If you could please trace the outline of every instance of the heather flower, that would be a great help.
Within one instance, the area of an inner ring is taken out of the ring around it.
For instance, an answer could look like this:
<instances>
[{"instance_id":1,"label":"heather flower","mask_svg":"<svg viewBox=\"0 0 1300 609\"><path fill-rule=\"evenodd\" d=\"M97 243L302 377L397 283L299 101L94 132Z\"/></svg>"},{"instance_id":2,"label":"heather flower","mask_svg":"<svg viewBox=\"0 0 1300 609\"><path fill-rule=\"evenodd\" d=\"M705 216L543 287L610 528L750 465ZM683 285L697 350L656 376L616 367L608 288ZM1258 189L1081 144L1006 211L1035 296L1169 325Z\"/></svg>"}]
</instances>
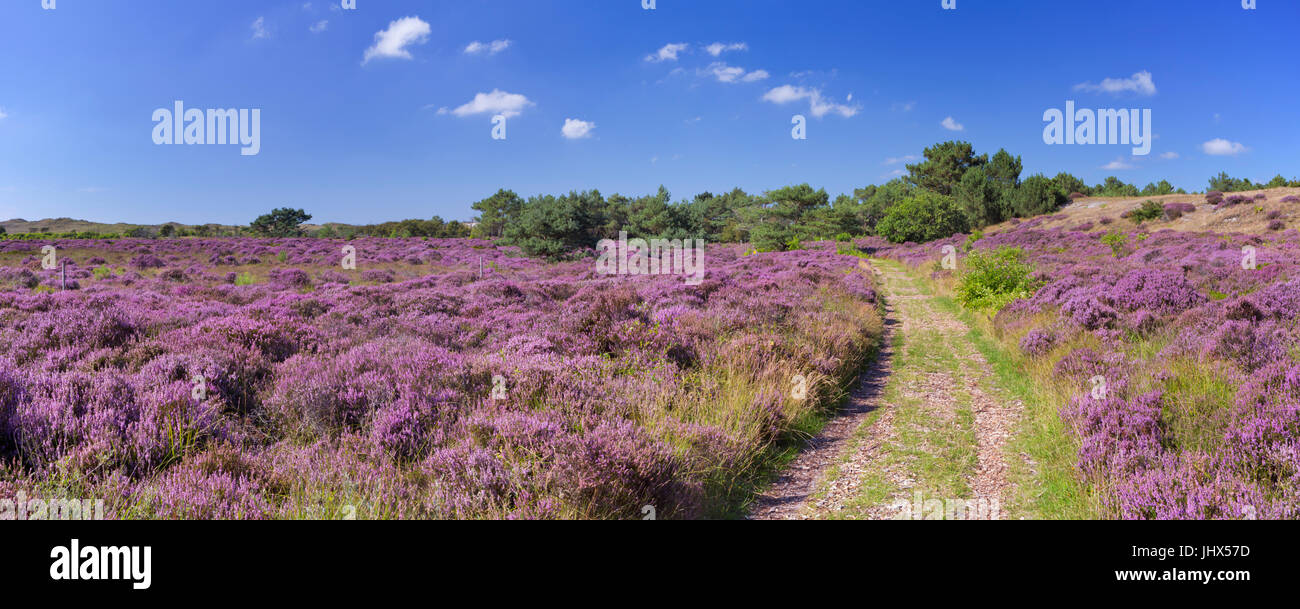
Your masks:
<instances>
[{"instance_id":1,"label":"heather flower","mask_svg":"<svg viewBox=\"0 0 1300 609\"><path fill-rule=\"evenodd\" d=\"M1021 350L1032 357L1039 357L1051 350L1055 343L1055 338L1053 334L1048 331L1039 329L1033 329L1022 338L1019 344Z\"/></svg>"},{"instance_id":2,"label":"heather flower","mask_svg":"<svg viewBox=\"0 0 1300 609\"><path fill-rule=\"evenodd\" d=\"M1106 327L1117 319L1116 311L1093 297L1082 295L1076 295L1062 305L1061 312L1072 322L1082 328L1090 330Z\"/></svg>"},{"instance_id":3,"label":"heather flower","mask_svg":"<svg viewBox=\"0 0 1300 609\"><path fill-rule=\"evenodd\" d=\"M141 269L157 268L166 266L166 262L157 256L149 253L145 253L136 256L131 259L129 264L132 268Z\"/></svg>"},{"instance_id":4,"label":"heather flower","mask_svg":"<svg viewBox=\"0 0 1300 609\"><path fill-rule=\"evenodd\" d=\"M1117 282L1110 292L1110 296L1116 306L1126 310L1148 309L1160 314L1175 314L1194 307L1204 302L1208 299L1197 291L1193 285L1185 279L1181 273L1153 268L1142 268L1127 274Z\"/></svg>"}]
</instances>

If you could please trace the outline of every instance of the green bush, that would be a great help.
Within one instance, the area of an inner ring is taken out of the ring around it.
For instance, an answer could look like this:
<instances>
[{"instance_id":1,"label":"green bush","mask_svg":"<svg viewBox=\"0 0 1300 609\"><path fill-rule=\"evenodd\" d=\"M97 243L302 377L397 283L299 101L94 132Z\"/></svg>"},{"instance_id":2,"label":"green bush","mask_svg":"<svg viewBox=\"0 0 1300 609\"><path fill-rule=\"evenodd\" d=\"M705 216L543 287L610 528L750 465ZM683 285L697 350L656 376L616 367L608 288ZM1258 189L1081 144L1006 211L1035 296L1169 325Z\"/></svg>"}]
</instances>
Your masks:
<instances>
[{"instance_id":1,"label":"green bush","mask_svg":"<svg viewBox=\"0 0 1300 609\"><path fill-rule=\"evenodd\" d=\"M93 270L93 275L96 280L103 280L107 278L112 276L112 271L106 267L98 267Z\"/></svg>"},{"instance_id":2,"label":"green bush","mask_svg":"<svg viewBox=\"0 0 1300 609\"><path fill-rule=\"evenodd\" d=\"M255 279L250 272L244 272L239 274L236 278L234 285L238 286L242 286L251 285L255 283Z\"/></svg>"},{"instance_id":3,"label":"green bush","mask_svg":"<svg viewBox=\"0 0 1300 609\"><path fill-rule=\"evenodd\" d=\"M919 191L914 195L904 199L891 208L877 226L877 234L894 243L913 242L926 242L947 237L967 230L969 226L967 218L950 197L927 191Z\"/></svg>"},{"instance_id":4,"label":"green bush","mask_svg":"<svg viewBox=\"0 0 1300 609\"><path fill-rule=\"evenodd\" d=\"M1025 179L1012 195L1012 209L1017 217L1026 218L1055 212L1066 199L1057 189L1052 181L1041 175L1036 175Z\"/></svg>"},{"instance_id":5,"label":"green bush","mask_svg":"<svg viewBox=\"0 0 1300 609\"><path fill-rule=\"evenodd\" d=\"M1101 237L1101 242L1111 248L1114 257L1118 258L1122 257L1127 240L1127 235L1117 231L1112 231Z\"/></svg>"},{"instance_id":6,"label":"green bush","mask_svg":"<svg viewBox=\"0 0 1300 609\"><path fill-rule=\"evenodd\" d=\"M1013 300L1030 297L1036 289L1029 275L1034 269L1023 261L1023 252L1020 248L1002 247L995 251L974 250L964 260L963 271L959 274L956 289L956 299L964 306L971 309L997 311Z\"/></svg>"},{"instance_id":7,"label":"green bush","mask_svg":"<svg viewBox=\"0 0 1300 609\"><path fill-rule=\"evenodd\" d=\"M1128 218L1136 222L1140 222L1154 220L1164 215L1164 209L1161 204L1151 200L1147 200L1136 209L1128 212Z\"/></svg>"}]
</instances>

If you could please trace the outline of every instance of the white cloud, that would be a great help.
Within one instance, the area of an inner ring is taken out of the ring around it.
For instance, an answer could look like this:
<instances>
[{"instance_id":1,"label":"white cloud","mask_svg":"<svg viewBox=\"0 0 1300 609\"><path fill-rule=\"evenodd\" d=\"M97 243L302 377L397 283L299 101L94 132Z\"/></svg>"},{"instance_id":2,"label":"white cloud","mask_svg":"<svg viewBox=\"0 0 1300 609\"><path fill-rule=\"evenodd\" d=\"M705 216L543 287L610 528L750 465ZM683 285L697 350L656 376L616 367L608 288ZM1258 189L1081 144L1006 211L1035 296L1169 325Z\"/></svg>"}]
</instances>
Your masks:
<instances>
[{"instance_id":1,"label":"white cloud","mask_svg":"<svg viewBox=\"0 0 1300 609\"><path fill-rule=\"evenodd\" d=\"M791 85L782 85L767 92L763 97L763 100L778 104L783 104L810 97L815 91L799 87L795 87Z\"/></svg>"},{"instance_id":2,"label":"white cloud","mask_svg":"<svg viewBox=\"0 0 1300 609\"><path fill-rule=\"evenodd\" d=\"M592 132L596 127L595 123L574 119L565 118L565 123L561 131L563 136L567 139L582 139L590 137Z\"/></svg>"},{"instance_id":3,"label":"white cloud","mask_svg":"<svg viewBox=\"0 0 1300 609\"><path fill-rule=\"evenodd\" d=\"M1122 158L1119 158L1101 167L1101 169L1108 170L1125 170L1132 169L1135 167L1128 163L1124 162Z\"/></svg>"},{"instance_id":4,"label":"white cloud","mask_svg":"<svg viewBox=\"0 0 1300 609\"><path fill-rule=\"evenodd\" d=\"M2 109L4 108L0 108L0 119L3 119L8 117L7 113Z\"/></svg>"},{"instance_id":5,"label":"white cloud","mask_svg":"<svg viewBox=\"0 0 1300 609\"><path fill-rule=\"evenodd\" d=\"M676 61L679 54L687 50L690 45L683 43L669 43L656 52L645 57L645 61L653 63L657 63L665 61Z\"/></svg>"},{"instance_id":6,"label":"white cloud","mask_svg":"<svg viewBox=\"0 0 1300 609\"><path fill-rule=\"evenodd\" d=\"M1206 142L1201 146L1205 154L1219 156L1234 156L1243 153L1249 149L1239 142L1232 142L1221 138L1217 138Z\"/></svg>"},{"instance_id":7,"label":"white cloud","mask_svg":"<svg viewBox=\"0 0 1300 609\"><path fill-rule=\"evenodd\" d=\"M309 27L309 31L313 33L318 33L322 32L326 30L328 26L328 20L322 20L313 24Z\"/></svg>"},{"instance_id":8,"label":"white cloud","mask_svg":"<svg viewBox=\"0 0 1300 609\"><path fill-rule=\"evenodd\" d=\"M253 39L265 39L270 37L269 31L265 25L264 17L259 16L251 25Z\"/></svg>"},{"instance_id":9,"label":"white cloud","mask_svg":"<svg viewBox=\"0 0 1300 609\"><path fill-rule=\"evenodd\" d=\"M908 112L912 111L917 103L914 100L909 102L897 102L891 105L891 110L895 111Z\"/></svg>"},{"instance_id":10,"label":"white cloud","mask_svg":"<svg viewBox=\"0 0 1300 609\"><path fill-rule=\"evenodd\" d=\"M764 70L756 70L748 73L744 68L734 66L730 66L723 62L714 62L706 68L700 70L700 74L713 76L719 82L725 83L750 82L755 82L766 79L771 75Z\"/></svg>"},{"instance_id":11,"label":"white cloud","mask_svg":"<svg viewBox=\"0 0 1300 609\"><path fill-rule=\"evenodd\" d=\"M1143 71L1135 74L1131 78L1121 79L1107 78L1097 84L1087 82L1075 85L1074 90L1086 91L1115 94L1130 92L1145 96L1155 95L1157 91L1150 72Z\"/></svg>"},{"instance_id":12,"label":"white cloud","mask_svg":"<svg viewBox=\"0 0 1300 609\"><path fill-rule=\"evenodd\" d=\"M900 157L893 157L885 159L884 165L892 165L919 160L920 157L916 155L907 155Z\"/></svg>"},{"instance_id":13,"label":"white cloud","mask_svg":"<svg viewBox=\"0 0 1300 609\"><path fill-rule=\"evenodd\" d=\"M478 93L471 101L452 110L452 114L461 117L487 113L505 115L507 118L517 116L526 108L535 104L522 95L505 92L495 88L491 93Z\"/></svg>"},{"instance_id":14,"label":"white cloud","mask_svg":"<svg viewBox=\"0 0 1300 609\"><path fill-rule=\"evenodd\" d=\"M1171 151L1160 154L1160 158L1170 160L1179 158L1181 156L1176 152Z\"/></svg>"},{"instance_id":15,"label":"white cloud","mask_svg":"<svg viewBox=\"0 0 1300 609\"><path fill-rule=\"evenodd\" d=\"M828 101L823 96L820 90L789 85L783 85L768 91L761 99L777 104L782 104L807 99L810 104L810 110L814 117L820 118L829 113L835 113L846 118L854 116L861 110L860 106L849 106Z\"/></svg>"},{"instance_id":16,"label":"white cloud","mask_svg":"<svg viewBox=\"0 0 1300 609\"><path fill-rule=\"evenodd\" d=\"M486 53L490 56L501 52L509 48L514 42L506 38L502 40L496 40L489 43L485 43L478 41L474 41L465 47L463 53L473 55Z\"/></svg>"},{"instance_id":17,"label":"white cloud","mask_svg":"<svg viewBox=\"0 0 1300 609\"><path fill-rule=\"evenodd\" d=\"M964 125L956 122L952 116L948 116L940 123L944 128L951 131L964 131Z\"/></svg>"},{"instance_id":18,"label":"white cloud","mask_svg":"<svg viewBox=\"0 0 1300 609\"><path fill-rule=\"evenodd\" d=\"M390 22L387 29L379 31L374 35L375 43L365 51L362 64L367 63L370 59L378 57L386 57L408 59L413 58L406 47L412 44L422 44L427 41L431 29L429 24L417 17L409 16Z\"/></svg>"},{"instance_id":19,"label":"white cloud","mask_svg":"<svg viewBox=\"0 0 1300 609\"><path fill-rule=\"evenodd\" d=\"M705 47L705 51L714 57L719 57L722 53L730 51L748 51L748 46L745 42L727 44L716 42Z\"/></svg>"}]
</instances>

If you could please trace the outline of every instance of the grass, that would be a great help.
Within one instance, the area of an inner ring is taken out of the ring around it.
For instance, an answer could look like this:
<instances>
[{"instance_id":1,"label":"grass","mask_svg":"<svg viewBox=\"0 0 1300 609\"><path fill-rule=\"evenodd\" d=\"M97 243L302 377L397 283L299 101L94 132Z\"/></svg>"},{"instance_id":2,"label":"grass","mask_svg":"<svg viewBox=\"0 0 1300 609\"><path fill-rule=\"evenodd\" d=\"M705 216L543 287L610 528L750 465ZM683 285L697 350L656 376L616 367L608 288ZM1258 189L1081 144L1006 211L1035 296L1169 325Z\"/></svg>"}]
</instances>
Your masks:
<instances>
[{"instance_id":1,"label":"grass","mask_svg":"<svg viewBox=\"0 0 1300 609\"><path fill-rule=\"evenodd\" d=\"M807 440L818 435L843 403L861 372L874 363L879 353L883 334L883 311L881 303L869 304L844 296L834 296L824 291L815 296L822 301L824 310L838 312L842 318L855 320L863 339L863 348L859 351L857 365L847 367L843 376L835 378L806 374L808 393L805 400L786 399L783 414L787 421L782 434L775 441L760 445L748 465L737 472L719 471L709 484L708 494L717 498L709 507L707 516L715 518L742 518L749 512L754 498L763 490L799 455ZM755 362L753 357L742 353L722 369L702 372L704 376L720 382L723 393L706 402L690 400L703 410L692 415L677 411L674 416L696 422L707 422L735 430L739 424L742 434L754 434L752 411L758 395L765 391L776 390L789 395L789 379L800 371L792 370L773 373L767 362ZM836 331L810 324L795 330L801 341L819 352L820 333Z\"/></svg>"},{"instance_id":2,"label":"grass","mask_svg":"<svg viewBox=\"0 0 1300 609\"><path fill-rule=\"evenodd\" d=\"M895 498L917 492L932 498L970 498L971 492L968 482L978 466L971 393L965 389L975 371L965 365L967 361L954 347L943 330L918 324L905 332L900 330L893 335L894 358L891 373L881 397L892 413L890 441L882 441L875 447L872 468L842 509L826 515L830 519L849 519L864 516ZM877 423L883 412L883 408L871 414L855 432L845 459L861 451L865 443L879 441ZM898 308L904 308L910 319L925 320L926 301L933 302L933 298L919 299L898 298L900 285L893 284L886 288ZM950 406L934 403L929 395L907 392L908 387L925 387L927 381L942 383L950 389L954 401ZM875 261L883 268L901 270L901 266L889 261ZM829 472L826 481L840 478L841 471L838 465ZM926 294L928 286L912 278L910 283ZM912 482L905 489L895 482L899 476Z\"/></svg>"},{"instance_id":3,"label":"grass","mask_svg":"<svg viewBox=\"0 0 1300 609\"><path fill-rule=\"evenodd\" d=\"M1019 350L1016 337L998 335L989 315L962 308L953 300L951 283L924 277L919 272L892 261L879 263L906 274L921 293L929 296L933 306L955 316L966 325L968 332L964 337L989 363L995 382L982 388L996 399L1015 400L1024 405L1023 415L1003 455L1010 467L1009 476L1016 491L1002 511L1005 519L1094 519L1100 517L1100 505L1076 474L1075 464L1078 447L1058 413L1067 396L1066 390L1052 379L1050 364L1045 361L1033 362L1024 357ZM944 469L922 472L943 478ZM958 467L955 463L947 466L949 474Z\"/></svg>"}]
</instances>

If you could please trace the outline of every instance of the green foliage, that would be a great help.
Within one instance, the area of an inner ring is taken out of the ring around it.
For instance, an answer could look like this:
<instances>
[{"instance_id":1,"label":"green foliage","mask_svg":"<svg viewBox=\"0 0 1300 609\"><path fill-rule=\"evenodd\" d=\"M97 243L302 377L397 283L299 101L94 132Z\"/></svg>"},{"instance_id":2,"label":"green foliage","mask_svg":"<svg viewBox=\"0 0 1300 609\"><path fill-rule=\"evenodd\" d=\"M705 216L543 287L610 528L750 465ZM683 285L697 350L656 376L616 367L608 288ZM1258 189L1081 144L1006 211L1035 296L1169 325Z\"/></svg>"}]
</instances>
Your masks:
<instances>
[{"instance_id":1,"label":"green foliage","mask_svg":"<svg viewBox=\"0 0 1300 609\"><path fill-rule=\"evenodd\" d=\"M865 233L876 233L876 229L879 223L894 205L913 194L916 189L910 184L899 177L878 187L873 186L866 189L859 189L855 191L855 195L862 203L857 215Z\"/></svg>"},{"instance_id":2,"label":"green foliage","mask_svg":"<svg viewBox=\"0 0 1300 609\"><path fill-rule=\"evenodd\" d=\"M1067 172L1060 172L1052 180L1053 185L1062 198L1068 199L1069 195L1076 193L1087 195L1091 193L1092 189L1085 184L1083 180Z\"/></svg>"},{"instance_id":3,"label":"green foliage","mask_svg":"<svg viewBox=\"0 0 1300 609\"><path fill-rule=\"evenodd\" d=\"M969 142L949 141L924 149L923 154L926 161L906 166L910 173L907 177L908 182L920 188L950 196L968 169L985 165L988 161L987 155L974 156L973 146Z\"/></svg>"},{"instance_id":4,"label":"green foliage","mask_svg":"<svg viewBox=\"0 0 1300 609\"><path fill-rule=\"evenodd\" d=\"M1023 252L1020 248L1002 247L995 251L973 250L963 261L963 271L959 274L955 291L955 299L965 307L978 310L997 311L1013 300L1031 297L1035 289L1030 276L1033 267L1023 262Z\"/></svg>"},{"instance_id":5,"label":"green foliage","mask_svg":"<svg viewBox=\"0 0 1300 609\"><path fill-rule=\"evenodd\" d=\"M1138 188L1134 185L1125 183L1115 176L1108 176L1102 184L1095 186L1092 190L1092 196L1111 197L1128 197L1139 196L1140 192Z\"/></svg>"},{"instance_id":6,"label":"green foliage","mask_svg":"<svg viewBox=\"0 0 1300 609\"><path fill-rule=\"evenodd\" d=\"M705 239L709 242L739 242L747 240L748 236L742 233L736 220L736 210L752 204L752 198L742 190L738 188L727 194L716 196L708 192L698 194L693 201L686 205L686 220L690 230L696 236Z\"/></svg>"},{"instance_id":7,"label":"green foliage","mask_svg":"<svg viewBox=\"0 0 1300 609\"><path fill-rule=\"evenodd\" d=\"M982 227L1002 221L1003 216L999 201L1002 193L997 185L987 177L986 171L978 166L968 170L954 190L953 196L956 204L963 212L970 227Z\"/></svg>"},{"instance_id":8,"label":"green foliage","mask_svg":"<svg viewBox=\"0 0 1300 609\"><path fill-rule=\"evenodd\" d=\"M604 208L606 202L598 190L579 193L574 192L558 197L549 195L530 198L521 210L517 221L505 224L503 243L518 246L527 255L559 259L576 250L593 247L597 240L595 232L600 210Z\"/></svg>"},{"instance_id":9,"label":"green foliage","mask_svg":"<svg viewBox=\"0 0 1300 609\"><path fill-rule=\"evenodd\" d=\"M460 238L472 236L469 227L458 221L445 222L441 217L435 216L429 220L410 219L356 227L346 234L339 233L332 230L327 234L324 229L316 232L315 236L327 238L332 234L345 237L354 236L367 236L391 238L411 238L415 237L432 238Z\"/></svg>"},{"instance_id":10,"label":"green foliage","mask_svg":"<svg viewBox=\"0 0 1300 609\"><path fill-rule=\"evenodd\" d=\"M300 225L313 217L301 209L277 208L269 213L259 217L250 223L250 227L258 236L271 237L294 237L301 236L303 232Z\"/></svg>"},{"instance_id":11,"label":"green foliage","mask_svg":"<svg viewBox=\"0 0 1300 609\"><path fill-rule=\"evenodd\" d=\"M1158 183L1150 183L1143 188L1141 192L1141 196L1156 196L1176 193L1174 187L1166 180L1162 180Z\"/></svg>"},{"instance_id":12,"label":"green foliage","mask_svg":"<svg viewBox=\"0 0 1300 609\"><path fill-rule=\"evenodd\" d=\"M1065 200L1064 196L1055 188L1052 181L1041 175L1034 175L1024 181L1012 196L1012 209L1017 217L1029 217L1055 212Z\"/></svg>"},{"instance_id":13,"label":"green foliage","mask_svg":"<svg viewBox=\"0 0 1300 609\"><path fill-rule=\"evenodd\" d=\"M1127 241L1127 235L1116 230L1112 230L1101 237L1101 242L1110 247L1115 258L1122 258Z\"/></svg>"},{"instance_id":14,"label":"green foliage","mask_svg":"<svg viewBox=\"0 0 1300 609\"><path fill-rule=\"evenodd\" d=\"M1006 189L1010 189L1019 185L1023 166L1020 156L1013 156L1004 149L1000 149L990 160L984 169L990 181L998 183Z\"/></svg>"},{"instance_id":15,"label":"green foliage","mask_svg":"<svg viewBox=\"0 0 1300 609\"><path fill-rule=\"evenodd\" d=\"M852 235L848 233L840 233L835 236L834 240L838 243L847 242L852 241Z\"/></svg>"},{"instance_id":16,"label":"green foliage","mask_svg":"<svg viewBox=\"0 0 1300 609\"><path fill-rule=\"evenodd\" d=\"M254 284L255 280L253 276L250 272L241 272L235 279L234 285L239 286L245 286Z\"/></svg>"},{"instance_id":17,"label":"green foliage","mask_svg":"<svg viewBox=\"0 0 1300 609\"><path fill-rule=\"evenodd\" d=\"M1226 172L1220 172L1217 176L1213 177L1209 180L1209 191L1233 192L1258 189L1260 187L1252 182L1248 179L1239 179L1230 177Z\"/></svg>"},{"instance_id":18,"label":"green foliage","mask_svg":"<svg viewBox=\"0 0 1300 609\"><path fill-rule=\"evenodd\" d=\"M174 237L176 233L176 229L174 225L168 224L164 224L160 229L159 234L161 237L168 238Z\"/></svg>"},{"instance_id":19,"label":"green foliage","mask_svg":"<svg viewBox=\"0 0 1300 609\"><path fill-rule=\"evenodd\" d=\"M970 252L973 248L974 244L984 237L983 231L977 229L967 236L966 240L963 245L963 251Z\"/></svg>"},{"instance_id":20,"label":"green foliage","mask_svg":"<svg viewBox=\"0 0 1300 609\"><path fill-rule=\"evenodd\" d=\"M93 275L94 279L99 280L103 280L108 278L112 276L112 272L109 268L105 267L98 267L93 270Z\"/></svg>"},{"instance_id":21,"label":"green foliage","mask_svg":"<svg viewBox=\"0 0 1300 609\"><path fill-rule=\"evenodd\" d=\"M786 244L795 238L788 227L773 223L765 223L755 226L751 232L749 242L757 249L765 252L782 251L786 248Z\"/></svg>"},{"instance_id":22,"label":"green foliage","mask_svg":"<svg viewBox=\"0 0 1300 609\"><path fill-rule=\"evenodd\" d=\"M1128 213L1128 218L1138 222L1154 220L1164 215L1164 209L1161 204L1151 200L1147 200L1137 208Z\"/></svg>"},{"instance_id":23,"label":"green foliage","mask_svg":"<svg viewBox=\"0 0 1300 609\"><path fill-rule=\"evenodd\" d=\"M472 204L471 208L479 212L478 224L475 228L475 236L486 238L497 238L503 235L505 224L517 218L524 204L524 200L511 190L500 189L497 193L487 198Z\"/></svg>"},{"instance_id":24,"label":"green foliage","mask_svg":"<svg viewBox=\"0 0 1300 609\"><path fill-rule=\"evenodd\" d=\"M969 226L967 219L950 197L927 191L921 191L893 206L877 226L877 231L879 235L894 243L913 242L926 242L945 237L968 230Z\"/></svg>"}]
</instances>

